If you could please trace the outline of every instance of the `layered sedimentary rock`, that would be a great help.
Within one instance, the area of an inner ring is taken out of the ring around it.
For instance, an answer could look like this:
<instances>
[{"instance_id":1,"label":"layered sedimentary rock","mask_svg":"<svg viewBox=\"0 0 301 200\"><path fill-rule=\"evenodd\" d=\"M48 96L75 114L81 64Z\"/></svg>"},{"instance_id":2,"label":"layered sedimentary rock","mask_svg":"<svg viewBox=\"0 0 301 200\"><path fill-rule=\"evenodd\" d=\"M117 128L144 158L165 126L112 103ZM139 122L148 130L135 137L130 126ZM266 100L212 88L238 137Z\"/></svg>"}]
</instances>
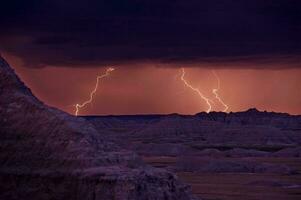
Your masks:
<instances>
[{"instance_id":1,"label":"layered sedimentary rock","mask_svg":"<svg viewBox=\"0 0 301 200\"><path fill-rule=\"evenodd\" d=\"M190 194L189 187L180 183L174 175L165 171L149 167L142 162L138 156L130 151L123 150L114 144L106 140L101 130L96 131L94 127L84 119L71 116L54 108L49 107L38 100L16 75L4 59L0 57L0 199L8 200L13 199L32 200L52 199L105 200L112 199L121 200L128 199L132 200L139 199L156 199L160 200L167 199L183 200L194 199Z\"/></svg>"},{"instance_id":2,"label":"layered sedimentary rock","mask_svg":"<svg viewBox=\"0 0 301 200\"><path fill-rule=\"evenodd\" d=\"M280 157L284 155L291 157L300 157L301 133L301 116L295 116L283 113L261 112L255 109L250 109L244 112L230 113L215 112L209 113L201 113L194 115L181 115L175 114L167 115L139 116L119 116L85 117L100 130L106 130L111 140L132 149L142 155L149 156L168 156L191 155L221 157L266 157L270 156L275 157ZM124 132L116 131L116 127Z\"/></svg>"}]
</instances>

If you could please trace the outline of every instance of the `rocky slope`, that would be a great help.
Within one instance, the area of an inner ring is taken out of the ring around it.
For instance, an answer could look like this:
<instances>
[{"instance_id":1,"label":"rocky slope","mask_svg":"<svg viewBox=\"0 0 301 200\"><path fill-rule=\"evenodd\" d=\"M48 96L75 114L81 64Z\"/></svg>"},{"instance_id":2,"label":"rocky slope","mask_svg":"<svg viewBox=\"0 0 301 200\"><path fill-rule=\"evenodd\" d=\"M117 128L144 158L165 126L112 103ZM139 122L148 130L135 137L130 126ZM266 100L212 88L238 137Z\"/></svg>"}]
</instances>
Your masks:
<instances>
[{"instance_id":1,"label":"rocky slope","mask_svg":"<svg viewBox=\"0 0 301 200\"><path fill-rule=\"evenodd\" d=\"M189 187L180 183L174 175L163 170L155 169L147 166L132 152L121 149L113 143L106 141L103 130L96 131L94 127L84 119L71 116L63 112L45 105L32 95L31 91L23 84L3 58L0 58L0 164L0 199L11 200L9 199L20 200L66 199L105 200L112 199L121 200L150 199L159 200L163 199L184 200L195 199L190 193Z\"/></svg>"}]
</instances>

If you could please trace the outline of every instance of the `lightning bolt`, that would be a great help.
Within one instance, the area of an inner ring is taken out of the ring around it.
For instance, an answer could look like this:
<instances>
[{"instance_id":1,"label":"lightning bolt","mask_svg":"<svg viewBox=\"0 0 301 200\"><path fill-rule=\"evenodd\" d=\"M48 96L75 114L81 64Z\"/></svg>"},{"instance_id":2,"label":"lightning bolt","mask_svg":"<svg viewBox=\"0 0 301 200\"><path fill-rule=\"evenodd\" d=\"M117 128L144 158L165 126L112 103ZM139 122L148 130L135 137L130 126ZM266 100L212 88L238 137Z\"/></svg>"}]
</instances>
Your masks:
<instances>
[{"instance_id":1,"label":"lightning bolt","mask_svg":"<svg viewBox=\"0 0 301 200\"><path fill-rule=\"evenodd\" d=\"M228 109L229 108L228 105L225 104L218 94L218 92L220 88L220 81L219 77L215 71L213 69L212 73L213 73L217 80L217 88L214 88L212 91L212 92L215 96L215 97L224 107L223 113L224 111L225 113Z\"/></svg>"},{"instance_id":2,"label":"lightning bolt","mask_svg":"<svg viewBox=\"0 0 301 200\"><path fill-rule=\"evenodd\" d=\"M201 91L197 88L193 87L191 84L190 85L186 79L185 81L184 75L185 77L185 72L184 68L180 69L182 70L181 79L185 85L185 86L189 88L198 94L201 98L202 99L205 101L208 106L208 108L206 112L209 113L211 111L212 107L211 104L212 102L213 101L203 95Z\"/></svg>"},{"instance_id":3,"label":"lightning bolt","mask_svg":"<svg viewBox=\"0 0 301 200\"><path fill-rule=\"evenodd\" d=\"M110 72L114 71L115 69L111 67L106 70L105 74L97 76L96 83L95 87L94 88L91 92L90 94L90 98L86 101L81 104L76 104L75 107L76 108L75 115L78 116L79 110L84 107L88 104L92 103L93 99L93 97L95 94L98 88L98 87L100 80L110 75Z\"/></svg>"}]
</instances>

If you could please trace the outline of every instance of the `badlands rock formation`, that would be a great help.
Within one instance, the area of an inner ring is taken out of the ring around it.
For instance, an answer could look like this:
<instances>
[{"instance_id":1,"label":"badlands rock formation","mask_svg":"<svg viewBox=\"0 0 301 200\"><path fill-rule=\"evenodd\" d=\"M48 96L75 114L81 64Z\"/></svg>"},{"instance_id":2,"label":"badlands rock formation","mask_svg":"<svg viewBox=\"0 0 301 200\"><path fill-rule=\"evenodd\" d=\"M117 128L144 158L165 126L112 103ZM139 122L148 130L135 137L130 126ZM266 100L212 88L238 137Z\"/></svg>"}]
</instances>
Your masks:
<instances>
[{"instance_id":1,"label":"badlands rock formation","mask_svg":"<svg viewBox=\"0 0 301 200\"><path fill-rule=\"evenodd\" d=\"M195 115L180 115L176 114L164 115L109 116L88 116L84 118L93 123L98 130L107 130L103 133L111 140L127 149L135 151L148 163L160 169L164 168L174 172L183 180L191 185L193 193L204 199L210 199L231 200L235 199L254 200L264 200L268 199L285 200L301 199L300 189L301 185L301 116L293 116L285 113L263 112L253 109L242 112L234 113L213 112L209 113L199 113Z\"/></svg>"},{"instance_id":2,"label":"badlands rock formation","mask_svg":"<svg viewBox=\"0 0 301 200\"><path fill-rule=\"evenodd\" d=\"M44 104L32 95L31 91L23 84L3 58L0 58L0 156L0 199L11 200L46 200L50 199L61 200L65 199L80 200L107 200L111 199L120 200L145 200L149 199L154 200L187 200L194 199L190 193L189 187L179 182L174 175L163 170L155 169L146 165L131 151L123 150L114 144L106 140L103 130L97 130L84 119L71 116L63 112Z\"/></svg>"},{"instance_id":3,"label":"badlands rock formation","mask_svg":"<svg viewBox=\"0 0 301 200\"><path fill-rule=\"evenodd\" d=\"M201 113L194 115L180 115L176 114L166 115L136 116L108 116L96 117L90 116L85 118L91 122L100 130L107 130L108 136L113 141L146 157L173 157L178 160L173 167L172 163L168 168L176 171L203 172L211 172L222 173L226 172L265 173L279 173L292 174L296 172L280 162L267 165L264 161L268 158L300 158L301 138L301 117L282 113L265 112L261 112L255 109L250 109L246 111L235 113L223 113L219 112L205 113ZM248 159L255 160L250 163ZM261 158L259 162L256 158ZM243 158L248 158L247 161Z\"/></svg>"}]
</instances>

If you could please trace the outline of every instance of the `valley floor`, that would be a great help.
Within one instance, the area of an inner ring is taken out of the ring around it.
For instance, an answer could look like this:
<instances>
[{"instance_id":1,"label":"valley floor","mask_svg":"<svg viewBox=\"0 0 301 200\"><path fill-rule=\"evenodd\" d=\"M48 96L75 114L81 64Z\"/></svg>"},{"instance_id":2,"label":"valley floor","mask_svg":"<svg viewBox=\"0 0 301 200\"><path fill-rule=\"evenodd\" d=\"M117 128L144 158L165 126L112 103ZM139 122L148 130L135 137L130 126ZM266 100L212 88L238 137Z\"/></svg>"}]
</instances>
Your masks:
<instances>
[{"instance_id":1,"label":"valley floor","mask_svg":"<svg viewBox=\"0 0 301 200\"><path fill-rule=\"evenodd\" d=\"M273 164L281 163L296 169L298 174L261 173L219 173L197 172L177 172L178 177L183 181L191 185L193 193L205 200L265 200L269 199L286 200L297 200L301 199L301 173L301 158L243 158L245 159ZM156 167L163 168L168 168L176 164L177 160L177 157L155 156L150 156L143 159L148 163ZM233 158L236 160L242 158Z\"/></svg>"}]
</instances>

